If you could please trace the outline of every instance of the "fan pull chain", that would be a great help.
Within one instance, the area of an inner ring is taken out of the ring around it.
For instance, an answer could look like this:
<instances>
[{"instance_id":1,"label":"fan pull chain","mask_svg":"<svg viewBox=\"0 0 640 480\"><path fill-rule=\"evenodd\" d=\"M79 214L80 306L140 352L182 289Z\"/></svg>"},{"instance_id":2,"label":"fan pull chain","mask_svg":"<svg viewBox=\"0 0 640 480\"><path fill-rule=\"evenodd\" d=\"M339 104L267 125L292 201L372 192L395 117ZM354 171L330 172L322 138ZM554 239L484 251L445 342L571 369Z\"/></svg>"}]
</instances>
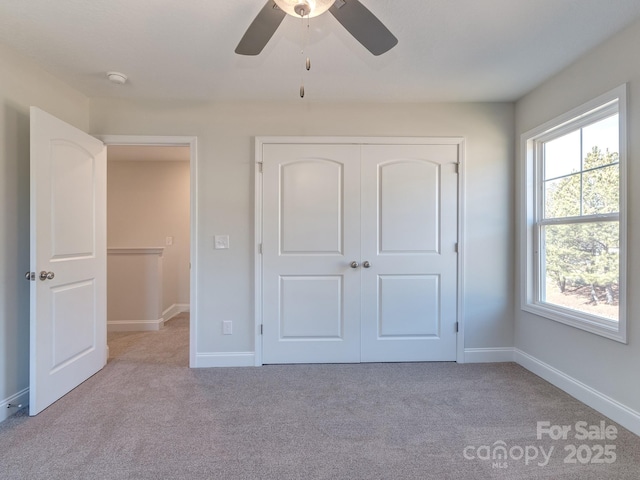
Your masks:
<instances>
[{"instance_id":1,"label":"fan pull chain","mask_svg":"<svg viewBox=\"0 0 640 480\"><path fill-rule=\"evenodd\" d=\"M301 53L304 57L305 50L309 43L310 29L310 18L311 17L307 16L306 32L303 32L303 44L302 48ZM300 93L300 97L304 98L305 93L304 84L304 76L301 79ZM305 68L308 72L311 68L311 62L309 57L307 55L305 63ZM304 27L304 17L302 17L303 23L303 29Z\"/></svg>"}]
</instances>

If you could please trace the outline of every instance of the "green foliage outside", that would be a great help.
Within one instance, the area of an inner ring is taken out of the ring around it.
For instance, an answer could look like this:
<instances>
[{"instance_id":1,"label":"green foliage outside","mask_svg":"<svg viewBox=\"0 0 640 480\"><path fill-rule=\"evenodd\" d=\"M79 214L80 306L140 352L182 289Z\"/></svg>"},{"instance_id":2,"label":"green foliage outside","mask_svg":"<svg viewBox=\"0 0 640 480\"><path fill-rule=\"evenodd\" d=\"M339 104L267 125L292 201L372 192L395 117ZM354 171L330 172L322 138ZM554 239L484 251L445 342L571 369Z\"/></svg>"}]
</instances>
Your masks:
<instances>
[{"instance_id":1,"label":"green foliage outside","mask_svg":"<svg viewBox=\"0 0 640 480\"><path fill-rule=\"evenodd\" d=\"M609 304L617 304L617 297L619 277L619 222L615 221L597 222L545 226L542 233L546 249L545 267L547 279L553 281L563 293L578 292L583 295L587 295L590 302L594 304L601 302ZM559 179L546 182L545 189L545 219L615 213L619 211L619 176L618 153L603 152L595 146L584 160L583 171Z\"/></svg>"}]
</instances>

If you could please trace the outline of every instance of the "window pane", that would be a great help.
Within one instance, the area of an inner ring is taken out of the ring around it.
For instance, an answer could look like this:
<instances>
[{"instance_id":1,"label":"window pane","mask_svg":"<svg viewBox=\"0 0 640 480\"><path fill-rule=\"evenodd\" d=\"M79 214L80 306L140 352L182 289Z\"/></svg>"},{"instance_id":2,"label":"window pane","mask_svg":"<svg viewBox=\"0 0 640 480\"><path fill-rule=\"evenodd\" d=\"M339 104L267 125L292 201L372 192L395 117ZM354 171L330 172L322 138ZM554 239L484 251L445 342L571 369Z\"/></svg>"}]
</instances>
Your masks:
<instances>
[{"instance_id":1,"label":"window pane","mask_svg":"<svg viewBox=\"0 0 640 480\"><path fill-rule=\"evenodd\" d=\"M581 170L581 160L580 129L553 140L544 143L544 176L545 180L551 179L577 172Z\"/></svg>"},{"instance_id":2,"label":"window pane","mask_svg":"<svg viewBox=\"0 0 640 480\"><path fill-rule=\"evenodd\" d=\"M580 187L580 174L576 174L570 176L555 180L545 182L545 218L560 218L578 216L580 215L580 200L581 196Z\"/></svg>"},{"instance_id":3,"label":"window pane","mask_svg":"<svg viewBox=\"0 0 640 480\"><path fill-rule=\"evenodd\" d=\"M617 157L619 150L619 116L617 114L592 124L583 128L583 150L585 157L585 162L584 169L587 169L619 161Z\"/></svg>"},{"instance_id":4,"label":"window pane","mask_svg":"<svg viewBox=\"0 0 640 480\"><path fill-rule=\"evenodd\" d=\"M619 166L616 164L611 166L601 168L584 173L583 178L583 214L588 215L614 213L619 212Z\"/></svg>"},{"instance_id":5,"label":"window pane","mask_svg":"<svg viewBox=\"0 0 640 480\"><path fill-rule=\"evenodd\" d=\"M578 311L584 312L618 321L619 281L619 222L595 222L591 223L547 226L542 228L542 238L545 254L541 260L544 285L540 294L540 301Z\"/></svg>"}]
</instances>

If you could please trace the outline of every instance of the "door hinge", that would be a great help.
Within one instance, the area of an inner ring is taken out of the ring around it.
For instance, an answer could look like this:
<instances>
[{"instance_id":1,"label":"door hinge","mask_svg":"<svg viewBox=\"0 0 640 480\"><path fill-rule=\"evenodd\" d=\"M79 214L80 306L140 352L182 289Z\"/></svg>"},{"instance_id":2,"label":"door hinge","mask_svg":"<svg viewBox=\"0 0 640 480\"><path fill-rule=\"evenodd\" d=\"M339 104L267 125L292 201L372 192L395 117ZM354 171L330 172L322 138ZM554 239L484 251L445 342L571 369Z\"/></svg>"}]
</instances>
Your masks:
<instances>
[{"instance_id":1,"label":"door hinge","mask_svg":"<svg viewBox=\"0 0 640 480\"><path fill-rule=\"evenodd\" d=\"M261 324L260 327L260 335L263 335L263 324Z\"/></svg>"},{"instance_id":2,"label":"door hinge","mask_svg":"<svg viewBox=\"0 0 640 480\"><path fill-rule=\"evenodd\" d=\"M258 162L259 173L263 173L263 164L261 161L259 164Z\"/></svg>"},{"instance_id":3,"label":"door hinge","mask_svg":"<svg viewBox=\"0 0 640 480\"><path fill-rule=\"evenodd\" d=\"M455 253L458 253L459 249L459 248L457 241L454 245L454 249Z\"/></svg>"},{"instance_id":4,"label":"door hinge","mask_svg":"<svg viewBox=\"0 0 640 480\"><path fill-rule=\"evenodd\" d=\"M455 325L455 332L458 333L459 331L459 322L456 322Z\"/></svg>"},{"instance_id":5,"label":"door hinge","mask_svg":"<svg viewBox=\"0 0 640 480\"><path fill-rule=\"evenodd\" d=\"M263 253L263 248L261 243L259 244L258 245L258 253L261 254Z\"/></svg>"},{"instance_id":6,"label":"door hinge","mask_svg":"<svg viewBox=\"0 0 640 480\"><path fill-rule=\"evenodd\" d=\"M459 165L460 165L459 163L455 163L454 165L454 169L456 174L459 174Z\"/></svg>"}]
</instances>

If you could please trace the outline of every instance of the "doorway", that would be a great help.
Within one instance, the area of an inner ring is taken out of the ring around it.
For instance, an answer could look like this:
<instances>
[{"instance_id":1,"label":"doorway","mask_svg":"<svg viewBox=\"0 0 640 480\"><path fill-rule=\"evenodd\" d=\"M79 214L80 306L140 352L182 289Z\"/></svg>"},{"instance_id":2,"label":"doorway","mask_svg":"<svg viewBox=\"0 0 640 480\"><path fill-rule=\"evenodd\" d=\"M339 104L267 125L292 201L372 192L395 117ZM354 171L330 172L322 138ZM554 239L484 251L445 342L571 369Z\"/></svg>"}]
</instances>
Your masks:
<instances>
[{"instance_id":1,"label":"doorway","mask_svg":"<svg viewBox=\"0 0 640 480\"><path fill-rule=\"evenodd\" d=\"M104 367L107 361L106 274L107 235L106 230L106 145L185 145L189 147L190 180L190 263L193 267L190 276L190 296L191 313L189 323L189 366L195 366L196 324L196 257L197 218L195 210L197 196L196 137L157 137L111 136L98 139L35 107L30 107L30 161L31 169L30 190L32 194L30 209L31 234L30 270L26 278L30 281L30 346L29 415L37 414Z\"/></svg>"},{"instance_id":2,"label":"doorway","mask_svg":"<svg viewBox=\"0 0 640 480\"><path fill-rule=\"evenodd\" d=\"M138 278L138 285L142 287L143 301L124 306L128 311L124 314L123 304L110 297L118 293L128 295L129 302L134 295L124 282L109 280L108 305L108 325L110 331L157 330L173 318L182 320L188 315L189 337L189 366L195 366L196 324L197 317L196 306L196 227L197 219L195 214L197 178L196 163L197 144L195 137L162 137L109 135L99 137L107 146L108 184L107 188L108 218L107 233L110 271ZM135 318L142 312L146 318Z\"/></svg>"}]
</instances>

